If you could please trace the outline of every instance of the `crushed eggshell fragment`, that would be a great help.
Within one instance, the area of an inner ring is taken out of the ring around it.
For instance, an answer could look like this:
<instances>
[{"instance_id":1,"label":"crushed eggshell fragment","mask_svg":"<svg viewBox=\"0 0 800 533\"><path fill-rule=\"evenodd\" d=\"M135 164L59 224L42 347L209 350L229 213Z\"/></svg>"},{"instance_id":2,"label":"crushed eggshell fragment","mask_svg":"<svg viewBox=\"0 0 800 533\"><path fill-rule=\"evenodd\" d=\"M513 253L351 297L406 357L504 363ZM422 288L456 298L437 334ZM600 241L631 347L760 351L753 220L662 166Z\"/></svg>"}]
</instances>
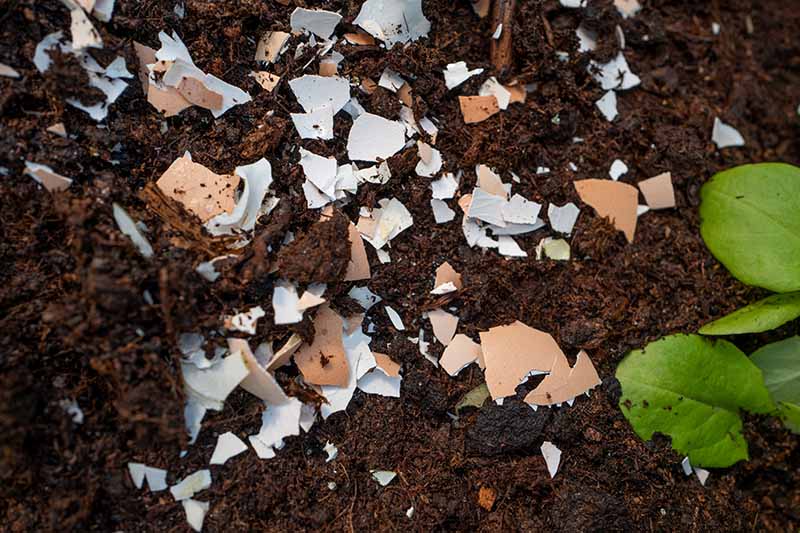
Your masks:
<instances>
[{"instance_id":1,"label":"crushed eggshell fragment","mask_svg":"<svg viewBox=\"0 0 800 533\"><path fill-rule=\"evenodd\" d=\"M261 87L267 91L270 92L276 87L280 80L280 77L269 72L265 71L252 71L250 74Z\"/></svg>"},{"instance_id":2,"label":"crushed eggshell fragment","mask_svg":"<svg viewBox=\"0 0 800 533\"><path fill-rule=\"evenodd\" d=\"M209 464L216 465L220 465L224 464L231 458L247 450L247 446L241 439L231 432L226 432L218 436L217 442L211 457Z\"/></svg>"},{"instance_id":3,"label":"crushed eggshell fragment","mask_svg":"<svg viewBox=\"0 0 800 533\"><path fill-rule=\"evenodd\" d=\"M464 287L461 276L448 262L444 262L437 268L435 272L434 291L450 283L455 288L452 290L459 290ZM444 293L440 291L439 293Z\"/></svg>"},{"instance_id":4,"label":"crushed eggshell fragment","mask_svg":"<svg viewBox=\"0 0 800 533\"><path fill-rule=\"evenodd\" d=\"M317 385L331 385L341 387L347 385L349 373L356 370L349 368L342 339L343 329L343 319L327 305L323 305L319 309L314 320L314 338L312 344L304 344L294 353L294 359L306 382Z\"/></svg>"},{"instance_id":5,"label":"crushed eggshell fragment","mask_svg":"<svg viewBox=\"0 0 800 533\"><path fill-rule=\"evenodd\" d=\"M483 367L483 356L481 346L464 334L457 334L452 339L445 349L442 356L439 360L441 366L450 376L457 376L459 372L465 368L470 364L477 363Z\"/></svg>"},{"instance_id":6,"label":"crushed eggshell fragment","mask_svg":"<svg viewBox=\"0 0 800 533\"><path fill-rule=\"evenodd\" d=\"M334 12L322 10L308 9L298 7L291 13L290 22L292 32L297 33L310 32L322 39L330 39L340 21L342 16Z\"/></svg>"},{"instance_id":7,"label":"crushed eggshell fragment","mask_svg":"<svg viewBox=\"0 0 800 533\"><path fill-rule=\"evenodd\" d=\"M633 242L637 219L638 197L638 190L630 184L600 179L575 180L574 185L581 200L595 209L599 216L608 217L616 228L624 233L629 242Z\"/></svg>"},{"instance_id":8,"label":"crushed eggshell fragment","mask_svg":"<svg viewBox=\"0 0 800 533\"><path fill-rule=\"evenodd\" d=\"M247 341L243 339L227 338L228 347L231 353L240 353L249 372L240 382L238 385L248 392L259 398L269 405L279 405L287 403L289 399L272 374L265 369L259 362L251 350Z\"/></svg>"},{"instance_id":9,"label":"crushed eggshell fragment","mask_svg":"<svg viewBox=\"0 0 800 533\"><path fill-rule=\"evenodd\" d=\"M288 33L280 31L269 31L259 41L256 49L255 60L270 63L274 63L283 51L285 46L291 35Z\"/></svg>"},{"instance_id":10,"label":"crushed eggshell fragment","mask_svg":"<svg viewBox=\"0 0 800 533\"><path fill-rule=\"evenodd\" d=\"M348 156L352 161L361 161L376 162L387 159L395 154L405 146L405 127L402 123L369 113L363 113L354 121L349 133L347 142Z\"/></svg>"},{"instance_id":11,"label":"crushed eggshell fragment","mask_svg":"<svg viewBox=\"0 0 800 533\"><path fill-rule=\"evenodd\" d=\"M193 161L188 153L174 161L155 183L166 196L180 203L189 211L197 216L204 223L216 216L225 213L231 213L235 206L235 191L241 179L235 175L220 175L213 172L204 166Z\"/></svg>"},{"instance_id":12,"label":"crushed eggshell fragment","mask_svg":"<svg viewBox=\"0 0 800 533\"><path fill-rule=\"evenodd\" d=\"M546 464L550 477L554 478L559 468L561 455L561 450L552 443L548 441L544 441L540 448L541 452Z\"/></svg>"},{"instance_id":13,"label":"crushed eggshell fragment","mask_svg":"<svg viewBox=\"0 0 800 533\"><path fill-rule=\"evenodd\" d=\"M446 86L449 89L453 89L472 77L482 73L484 69L480 68L469 70L465 61L459 61L459 62L448 64L443 72Z\"/></svg>"},{"instance_id":14,"label":"crushed eggshell fragment","mask_svg":"<svg viewBox=\"0 0 800 533\"><path fill-rule=\"evenodd\" d=\"M459 320L459 317L440 309L436 309L428 312L428 318L431 324L435 336L442 345L448 346L455 334Z\"/></svg>"},{"instance_id":15,"label":"crushed eggshell fragment","mask_svg":"<svg viewBox=\"0 0 800 533\"><path fill-rule=\"evenodd\" d=\"M50 192L56 192L68 189L71 185L73 180L55 172L52 168L46 165L25 161L25 173L31 176L37 182Z\"/></svg>"},{"instance_id":16,"label":"crushed eggshell fragment","mask_svg":"<svg viewBox=\"0 0 800 533\"><path fill-rule=\"evenodd\" d=\"M734 127L723 122L717 117L715 117L713 125L712 136L712 140L716 145L718 149L721 149L731 147L740 147L745 145L745 140L741 134Z\"/></svg>"},{"instance_id":17,"label":"crushed eggshell fragment","mask_svg":"<svg viewBox=\"0 0 800 533\"><path fill-rule=\"evenodd\" d=\"M670 172L666 172L639 182L638 186L644 196L648 206L651 209L664 209L676 207L675 193Z\"/></svg>"},{"instance_id":18,"label":"crushed eggshell fragment","mask_svg":"<svg viewBox=\"0 0 800 533\"><path fill-rule=\"evenodd\" d=\"M540 384L525 397L524 401L529 404L543 406L558 405L569 401L601 384L599 376L586 351L581 351L578 355L574 366L570 368L566 358L558 358L553 366L551 373L546 376Z\"/></svg>"},{"instance_id":19,"label":"crushed eggshell fragment","mask_svg":"<svg viewBox=\"0 0 800 533\"><path fill-rule=\"evenodd\" d=\"M530 327L518 321L511 324L491 328L486 332L481 332L480 336L484 362L486 383L494 400L514 395L516 387L525 381L532 372L550 372L557 358L565 356L550 334Z\"/></svg>"},{"instance_id":20,"label":"crushed eggshell fragment","mask_svg":"<svg viewBox=\"0 0 800 533\"><path fill-rule=\"evenodd\" d=\"M198 492L200 492L210 487L212 482L211 473L207 468L196 472L188 476L169 489L175 501L179 501L191 498Z\"/></svg>"},{"instance_id":21,"label":"crushed eggshell fragment","mask_svg":"<svg viewBox=\"0 0 800 533\"><path fill-rule=\"evenodd\" d=\"M366 0L362 5L357 17L353 20L353 24L357 25L377 39L382 40L387 48L391 48L398 43L406 43L427 36L430 30L431 24L422 11L422 0Z\"/></svg>"},{"instance_id":22,"label":"crushed eggshell fragment","mask_svg":"<svg viewBox=\"0 0 800 533\"><path fill-rule=\"evenodd\" d=\"M468 124L478 123L483 121L498 113L500 110L497 100L494 96L459 96L459 103L464 121Z\"/></svg>"}]
</instances>

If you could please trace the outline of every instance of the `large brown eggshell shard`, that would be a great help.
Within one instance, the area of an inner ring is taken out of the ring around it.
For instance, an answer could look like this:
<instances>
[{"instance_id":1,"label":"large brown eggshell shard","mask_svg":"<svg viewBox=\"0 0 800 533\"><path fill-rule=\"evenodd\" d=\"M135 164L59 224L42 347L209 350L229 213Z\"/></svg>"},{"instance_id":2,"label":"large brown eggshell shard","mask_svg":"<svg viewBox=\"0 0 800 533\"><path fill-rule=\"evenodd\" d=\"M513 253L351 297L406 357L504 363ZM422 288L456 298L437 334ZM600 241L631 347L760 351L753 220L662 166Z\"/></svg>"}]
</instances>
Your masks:
<instances>
[{"instance_id":1,"label":"large brown eggshell shard","mask_svg":"<svg viewBox=\"0 0 800 533\"><path fill-rule=\"evenodd\" d=\"M198 79L189 77L183 77L177 87L178 92L190 103L209 110L218 110L222 108L223 102L223 95L210 90Z\"/></svg>"},{"instance_id":2,"label":"large brown eggshell shard","mask_svg":"<svg viewBox=\"0 0 800 533\"><path fill-rule=\"evenodd\" d=\"M438 287L446 283L451 282L459 290L463 288L463 284L461 276L448 262L445 262L436 269L436 275L434 284L434 288Z\"/></svg>"},{"instance_id":3,"label":"large brown eggshell shard","mask_svg":"<svg viewBox=\"0 0 800 533\"><path fill-rule=\"evenodd\" d=\"M331 385L339 387L347 386L350 371L346 357L342 340L343 328L343 319L325 304L319 310L314 321L315 333L312 345L305 344L299 348L295 354L294 359L306 382L317 385Z\"/></svg>"},{"instance_id":4,"label":"large brown eggshell shard","mask_svg":"<svg viewBox=\"0 0 800 533\"><path fill-rule=\"evenodd\" d=\"M670 171L651 178L639 182L638 185L644 196L647 204L652 209L664 209L676 207L675 195Z\"/></svg>"},{"instance_id":5,"label":"large brown eggshell shard","mask_svg":"<svg viewBox=\"0 0 800 533\"><path fill-rule=\"evenodd\" d=\"M459 96L459 102L463 117L465 123L469 124L481 122L498 113L500 110L497 100L493 95L487 96Z\"/></svg>"},{"instance_id":6,"label":"large brown eggshell shard","mask_svg":"<svg viewBox=\"0 0 800 533\"><path fill-rule=\"evenodd\" d=\"M582 201L595 209L599 216L608 217L616 228L624 233L629 242L633 242L637 222L638 190L629 184L605 179L589 179L574 181L575 188Z\"/></svg>"},{"instance_id":7,"label":"large brown eggshell shard","mask_svg":"<svg viewBox=\"0 0 800 533\"><path fill-rule=\"evenodd\" d=\"M455 376L464 368L474 362L478 362L482 366L482 353L481 346L464 334L457 334L447 346L439 362L443 369L451 376Z\"/></svg>"},{"instance_id":8,"label":"large brown eggshell shard","mask_svg":"<svg viewBox=\"0 0 800 533\"><path fill-rule=\"evenodd\" d=\"M147 101L158 111L166 117L175 116L187 108L193 105L181 95L176 88L170 87L160 88L150 83L147 90Z\"/></svg>"},{"instance_id":9,"label":"large brown eggshell shard","mask_svg":"<svg viewBox=\"0 0 800 533\"><path fill-rule=\"evenodd\" d=\"M230 213L235 205L235 192L240 180L238 176L232 175L218 175L201 165L193 162L189 157L184 156L176 160L172 164L156 183L165 195L183 204L186 209L195 214L205 223L213 217L223 213Z\"/></svg>"},{"instance_id":10,"label":"large brown eggshell shard","mask_svg":"<svg viewBox=\"0 0 800 533\"><path fill-rule=\"evenodd\" d=\"M508 199L508 193L499 175L497 174L486 165L478 165L476 170L477 174L477 183L479 188L486 192L505 199Z\"/></svg>"},{"instance_id":11,"label":"large brown eggshell shard","mask_svg":"<svg viewBox=\"0 0 800 533\"><path fill-rule=\"evenodd\" d=\"M243 339L229 338L228 343L229 350L233 353L240 352L250 373L239 384L242 388L271 405L280 405L289 402L288 398L273 376L260 365L251 350L247 341Z\"/></svg>"},{"instance_id":12,"label":"large brown eggshell shard","mask_svg":"<svg viewBox=\"0 0 800 533\"><path fill-rule=\"evenodd\" d=\"M532 371L550 372L557 358L565 356L551 335L517 321L512 324L492 328L487 332L480 333L481 344L484 358L486 382L493 399L501 398L514 395L516 387L522 383Z\"/></svg>"},{"instance_id":13,"label":"large brown eggshell shard","mask_svg":"<svg viewBox=\"0 0 800 533\"><path fill-rule=\"evenodd\" d=\"M351 246L351 253L344 279L344 281L357 281L371 278L371 271L364 243L360 233L356 226L350 221L348 231L348 236Z\"/></svg>"},{"instance_id":14,"label":"large brown eggshell shard","mask_svg":"<svg viewBox=\"0 0 800 533\"><path fill-rule=\"evenodd\" d=\"M569 401L580 395L601 384L602 382L586 351L582 351L578 354L575 366L570 369L566 359L557 361L550 375L546 376L539 386L526 396L525 401L530 404L543 406L559 404Z\"/></svg>"}]
</instances>

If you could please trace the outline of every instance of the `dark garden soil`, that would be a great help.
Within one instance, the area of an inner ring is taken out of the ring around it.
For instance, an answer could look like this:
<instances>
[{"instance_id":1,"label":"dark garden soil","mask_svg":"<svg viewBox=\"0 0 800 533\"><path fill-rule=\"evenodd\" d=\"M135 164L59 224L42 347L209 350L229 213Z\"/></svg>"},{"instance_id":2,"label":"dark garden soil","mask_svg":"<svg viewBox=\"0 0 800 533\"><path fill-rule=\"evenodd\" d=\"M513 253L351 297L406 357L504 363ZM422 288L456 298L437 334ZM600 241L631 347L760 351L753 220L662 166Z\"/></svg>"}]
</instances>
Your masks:
<instances>
[{"instance_id":1,"label":"dark garden soil","mask_svg":"<svg viewBox=\"0 0 800 533\"><path fill-rule=\"evenodd\" d=\"M521 176L514 191L539 202L578 202L572 180L604 176L615 157L632 169L620 179L631 183L670 170L675 181L678 208L645 214L632 244L585 205L572 238L573 261L511 260L467 246L458 223L435 225L430 208L429 179L415 176L413 149L390 159L393 177L386 186L365 184L343 212L354 221L359 207L394 195L412 211L415 225L392 242L392 263L382 266L368 245L374 276L368 286L401 313L410 334L430 324L419 317L435 303L429 293L435 268L447 259L464 277L465 289L454 299L466 334L516 319L551 333L571 358L581 349L588 350L605 383L571 408L533 410L513 402L464 411L456 421L448 415L464 394L483 381L474 365L453 379L434 367L378 313L372 348L402 362L403 382L400 400L356 394L347 411L317 422L310 433L290 438L274 460L259 460L249 451L212 470L214 482L199 498L211 503L204 530L325 531L580 531L584 530L795 531L800 527L800 444L774 418L746 417L751 460L713 472L706 487L684 473L666 438L646 443L637 438L618 408L614 368L627 351L669 333L689 332L761 294L736 282L705 248L698 232L699 187L715 172L738 163L778 160L800 164L800 8L790 0L646 0L640 14L624 21L607 0L583 10L562 9L555 0L521 0L512 26L514 59L507 73L496 73L489 58L492 23L477 18L466 0L425 0L422 5L433 26L429 38L396 49L342 47L344 76L378 78L387 65L412 81L418 118L427 112L442 120L437 144L449 170L465 169L461 193L471 190L476 162ZM69 14L59 1L0 0L0 60L21 72L21 79L0 78L0 165L9 171L0 181L0 526L5 531L188 531L182 507L166 492L136 491L126 470L128 460L168 469L171 483L207 465L218 434L231 430L242 438L259 431L261 402L238 388L221 411L207 414L200 437L183 460L177 456L186 444L177 334L219 328L221 315L261 304L267 312L250 344L312 332L308 318L296 327L272 326L272 265L305 275L340 278L341 243L327 237L334 225L277 255L264 252L289 230L302 237L319 215L305 208L296 145L345 160L349 116L338 115L335 141L300 141L288 116L299 108L287 84L309 58L286 53L275 71L284 77L274 93L266 93L248 77L257 40L267 29L285 29L296 2L187 0L184 20L173 14L174 1L118 0L112 23L96 23L105 43L100 62L124 54L130 71L137 69L132 40L156 47L160 29L177 30L200 68L252 93L254 102L235 107L217 120L198 107L166 120L150 107L135 79L113 107L104 127L63 102L71 94L89 101L84 72L65 56L43 76L31 64L35 45L48 33L69 28ZM210 285L193 268L225 248L196 232L197 225L146 187L188 149L195 160L222 174L263 156L271 162L281 207L256 227L257 243ZM615 24L625 29L627 59L643 85L619 96L620 119L608 124L593 104L603 94L585 70L590 58L608 59L616 50ZM535 85L527 101L476 125L463 125L456 94L473 94L488 75ZM112 201L146 224L157 255L143 259L112 221ZM66 193L49 194L22 173L24 159L47 164L76 181ZM747 147L718 152L710 139L714 116L734 125L747 139ZM445 90L441 69L460 59L487 70L455 92ZM542 440L552 440L563 451L561 471L551 480L539 451ZM578 54L574 31L581 20L602 37L594 54ZM344 14L338 33L350 29L360 1L305 2ZM369 110L394 118L393 100L380 90L360 102ZM774 335L734 339L748 353L760 342L798 332L797 320ZM346 282L328 286L339 310L352 309ZM292 366L279 369L276 376L291 395L301 395ZM74 424L58 402L75 398L85 414L83 425ZM384 489L370 478L370 469L396 470L399 478ZM546 230L517 240L530 256ZM322 447L328 439L340 448L338 460L326 464ZM491 511L477 505L480 488L497 494ZM69 140L45 132L47 126L64 121ZM561 63L554 51L570 51L570 61ZM307 268L289 253L308 255ZM710 32L713 21L722 24L719 37ZM536 166L548 166L552 173L536 175Z\"/></svg>"}]
</instances>

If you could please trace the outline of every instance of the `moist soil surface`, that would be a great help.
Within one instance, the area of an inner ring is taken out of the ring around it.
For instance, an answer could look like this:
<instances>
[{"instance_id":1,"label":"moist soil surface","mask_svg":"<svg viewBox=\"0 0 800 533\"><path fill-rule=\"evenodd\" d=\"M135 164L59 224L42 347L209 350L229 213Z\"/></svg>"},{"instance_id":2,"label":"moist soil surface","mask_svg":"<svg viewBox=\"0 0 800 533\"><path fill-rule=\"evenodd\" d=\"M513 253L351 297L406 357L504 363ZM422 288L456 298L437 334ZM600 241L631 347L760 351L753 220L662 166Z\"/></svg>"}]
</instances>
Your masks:
<instances>
[{"instance_id":1,"label":"moist soil surface","mask_svg":"<svg viewBox=\"0 0 800 533\"><path fill-rule=\"evenodd\" d=\"M398 333L378 306L369 315L376 326L371 348L402 363L403 383L399 400L356 393L348 409L289 439L273 460L258 460L251 450L212 470L213 484L197 498L210 502L205 531L357 531L796 530L800 525L800 445L774 418L744 417L751 460L712 472L706 487L684 473L666 438L640 441L620 412L614 370L626 352L670 333L695 331L699 326L761 296L761 291L740 285L710 254L698 234L699 189L715 172L737 164L777 160L800 164L798 105L800 101L800 12L794 2L741 0L694 2L647 0L637 16L624 20L608 1L591 2L587 9L563 9L556 1L520 0L512 25L513 60L505 72L496 72L490 59L491 17L479 19L465 0L425 0L422 7L433 25L428 38L392 49L341 46L340 75L377 80L386 66L412 81L415 113L440 119L437 143L449 171L465 170L460 193L471 191L478 162L520 177L513 190L540 203L576 202L583 210L570 240L574 257L569 262L535 261L535 246L548 230L516 239L530 258L515 261L466 244L458 221L436 226L430 208L429 179L415 175L416 150L407 150L389 161L393 176L386 185L364 184L343 212L350 220L382 198L398 197L414 215L414 225L391 242L392 263L382 264L367 245L373 276L368 286L401 314L408 331ZM342 278L340 221L310 230L320 213L306 209L297 146L346 161L347 114L337 115L335 141L299 140L288 114L301 110L287 84L311 57L287 52L272 70L283 77L274 93L263 91L249 75L258 38L267 30L286 30L295 2L187 0L182 20L171 1L118 1L111 23L95 22L106 49L93 53L104 65L119 53L136 73L133 40L158 48L158 31L177 30L200 68L252 93L253 102L233 108L217 120L197 106L165 120L148 103L134 78L101 126L63 101L74 95L91 104L85 73L73 58L60 56L43 76L31 64L35 46L47 34L70 27L68 12L59 1L6 0L0 13L0 61L20 71L20 79L0 78L0 260L0 508L5 531L188 531L183 509L168 493L135 489L126 470L129 460L168 469L170 484L207 465L218 435L228 430L245 439L260 428L261 401L237 388L222 411L207 414L198 441L187 449L177 335L202 331L213 344L224 344L224 336L210 336L225 315L261 304L267 312L250 344L314 335L310 316L295 326L273 326L271 298L276 267L305 281ZM477 339L477 331L516 319L551 333L572 361L581 348L590 353L604 384L566 408L532 410L517 400L454 413L457 402L484 379L474 364L453 379L422 357L407 337L431 328L421 313L442 304L430 294L435 268L447 260L462 274L465 288L447 303L459 309L459 330ZM196 161L221 174L265 156L271 162L280 206L256 226L254 242L211 285L194 272L197 264L225 251L225 246L201 234L195 221L151 185L187 149ZM670 170L679 207L642 215L633 244L576 198L573 180L604 177L616 157L631 168L620 180L630 183ZM589 59L605 61L617 53L616 24L626 35L625 55L642 86L618 94L620 117L609 124L593 104L603 93L587 72ZM456 95L471 94L490 76L532 85L527 100L477 125L463 125ZM114 201L144 223L156 254L147 261L118 230L111 215ZM75 181L67 191L51 195L22 173L25 159L46 164ZM710 140L715 115L738 128L747 146L719 151ZM446 64L463 60L486 71L450 92L440 74ZM359 101L370 112L396 119L397 101L382 89ZM361 2L336 0L311 4L343 14L337 34L350 31ZM798 332L797 320L772 334L732 339L749 354L759 344ZM548 439L563 451L560 472L551 480L538 447ZM580 22L599 33L597 51L578 54L575 30ZM327 295L342 315L355 309L346 295L352 283L332 282ZM316 400L296 383L297 369L288 365L275 374L289 394ZM399 478L383 489L371 478L370 469L395 470ZM75 424L59 402L75 399L86 417ZM339 448L338 458L329 464L322 449L328 440ZM66 124L66 140L44 131L57 121ZM277 254L288 230L299 239Z\"/></svg>"}]
</instances>

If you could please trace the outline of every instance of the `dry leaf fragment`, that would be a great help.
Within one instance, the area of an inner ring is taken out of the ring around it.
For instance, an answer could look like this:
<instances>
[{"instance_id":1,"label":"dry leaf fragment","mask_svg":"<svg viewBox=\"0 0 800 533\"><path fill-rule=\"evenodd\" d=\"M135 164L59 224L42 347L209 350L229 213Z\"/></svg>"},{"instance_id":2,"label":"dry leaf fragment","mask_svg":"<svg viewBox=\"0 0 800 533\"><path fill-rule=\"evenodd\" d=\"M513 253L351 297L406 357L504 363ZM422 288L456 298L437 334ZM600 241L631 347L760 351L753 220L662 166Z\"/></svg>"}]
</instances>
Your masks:
<instances>
[{"instance_id":1,"label":"dry leaf fragment","mask_svg":"<svg viewBox=\"0 0 800 533\"><path fill-rule=\"evenodd\" d=\"M156 183L160 190L168 197L180 203L189 211L197 215L203 223L220 214L233 212L235 204L235 192L240 180L237 175L219 175L200 164L193 162L190 156L184 155L173 162Z\"/></svg>"},{"instance_id":2,"label":"dry leaf fragment","mask_svg":"<svg viewBox=\"0 0 800 533\"><path fill-rule=\"evenodd\" d=\"M491 511L492 508L496 500L497 495L495 490L490 487L486 486L481 486L479 490L478 497L478 503L481 507L487 511Z\"/></svg>"},{"instance_id":3,"label":"dry leaf fragment","mask_svg":"<svg viewBox=\"0 0 800 533\"><path fill-rule=\"evenodd\" d=\"M440 309L436 309L427 313L435 336L443 346L448 346L455 334L459 320L459 317Z\"/></svg>"},{"instance_id":4,"label":"dry leaf fragment","mask_svg":"<svg viewBox=\"0 0 800 533\"><path fill-rule=\"evenodd\" d=\"M651 178L646 179L638 183L639 188L642 192L650 209L661 209L672 208L676 206L675 195L670 171Z\"/></svg>"},{"instance_id":5,"label":"dry leaf fragment","mask_svg":"<svg viewBox=\"0 0 800 533\"><path fill-rule=\"evenodd\" d=\"M343 326L342 318L327 305L323 305L319 310L314 320L315 333L313 342L309 345L305 344L295 353L294 359L306 382L317 385L331 385L339 387L347 386L350 371L355 372L355 369L349 369L344 347L342 340Z\"/></svg>"},{"instance_id":6,"label":"dry leaf fragment","mask_svg":"<svg viewBox=\"0 0 800 533\"><path fill-rule=\"evenodd\" d=\"M444 370L451 376L455 376L462 370L474 362L483 368L483 356L481 346L464 334L456 334L446 348L439 362Z\"/></svg>"},{"instance_id":7,"label":"dry leaf fragment","mask_svg":"<svg viewBox=\"0 0 800 533\"><path fill-rule=\"evenodd\" d=\"M223 96L216 92L209 90L202 81L195 78L185 77L180 82L177 87L178 92L190 103L209 110L218 110L222 108L223 102Z\"/></svg>"},{"instance_id":8,"label":"dry leaf fragment","mask_svg":"<svg viewBox=\"0 0 800 533\"><path fill-rule=\"evenodd\" d=\"M485 372L486 382L494 400L514 395L517 386L524 382L532 372L550 372L558 357L566 357L551 335L517 321L511 324L495 327L486 332L480 332L481 345L486 368Z\"/></svg>"},{"instance_id":9,"label":"dry leaf fragment","mask_svg":"<svg viewBox=\"0 0 800 533\"><path fill-rule=\"evenodd\" d=\"M494 96L459 96L459 102L465 124L479 123L498 113L500 110L497 100Z\"/></svg>"},{"instance_id":10,"label":"dry leaf fragment","mask_svg":"<svg viewBox=\"0 0 800 533\"><path fill-rule=\"evenodd\" d=\"M624 232L628 241L633 242L637 219L638 197L638 190L629 184L602 179L588 179L573 182L581 200L595 209L599 216L608 217L617 229Z\"/></svg>"}]
</instances>

